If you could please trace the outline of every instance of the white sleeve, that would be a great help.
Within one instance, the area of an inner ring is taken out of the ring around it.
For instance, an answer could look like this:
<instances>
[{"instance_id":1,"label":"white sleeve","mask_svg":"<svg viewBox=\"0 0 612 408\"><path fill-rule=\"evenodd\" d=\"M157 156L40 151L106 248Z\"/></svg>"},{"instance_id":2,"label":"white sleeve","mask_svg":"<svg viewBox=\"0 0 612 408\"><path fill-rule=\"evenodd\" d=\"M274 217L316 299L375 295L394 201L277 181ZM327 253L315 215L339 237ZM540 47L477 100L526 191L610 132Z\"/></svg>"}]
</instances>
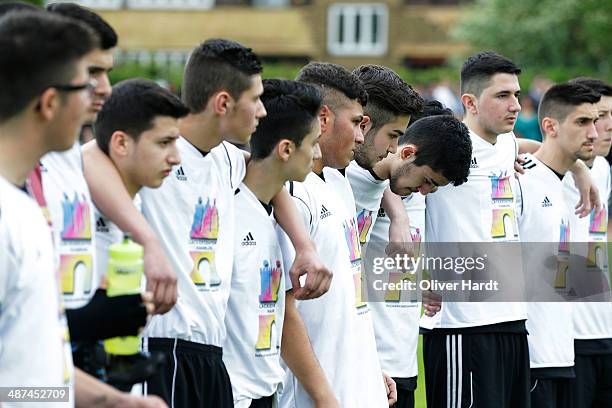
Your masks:
<instances>
[{"instance_id":1,"label":"white sleeve","mask_svg":"<svg viewBox=\"0 0 612 408\"><path fill-rule=\"evenodd\" d=\"M228 163L230 170L230 180L232 188L236 189L242 182L246 174L246 162L244 152L235 146L230 143L226 142L222 142L222 145L225 150L227 157Z\"/></svg>"},{"instance_id":2,"label":"white sleeve","mask_svg":"<svg viewBox=\"0 0 612 408\"><path fill-rule=\"evenodd\" d=\"M285 187L291 196L296 207L301 216L302 222L310 234L312 234L314 224L317 218L313 215L317 213L316 212L310 198L308 193L301 183L291 182L286 182Z\"/></svg>"},{"instance_id":3,"label":"white sleeve","mask_svg":"<svg viewBox=\"0 0 612 408\"><path fill-rule=\"evenodd\" d=\"M524 174L515 179L516 192L515 199L515 209L517 216L517 222L520 224L523 218L523 207L524 203L523 190L520 180L520 177L524 177Z\"/></svg>"},{"instance_id":4,"label":"white sleeve","mask_svg":"<svg viewBox=\"0 0 612 408\"><path fill-rule=\"evenodd\" d=\"M295 250L288 236L281 227L277 223L276 228L276 232L279 245L281 250L283 265L283 270L285 282L285 290L288 291L292 289L292 283L289 274L292 265L295 258Z\"/></svg>"}]
</instances>

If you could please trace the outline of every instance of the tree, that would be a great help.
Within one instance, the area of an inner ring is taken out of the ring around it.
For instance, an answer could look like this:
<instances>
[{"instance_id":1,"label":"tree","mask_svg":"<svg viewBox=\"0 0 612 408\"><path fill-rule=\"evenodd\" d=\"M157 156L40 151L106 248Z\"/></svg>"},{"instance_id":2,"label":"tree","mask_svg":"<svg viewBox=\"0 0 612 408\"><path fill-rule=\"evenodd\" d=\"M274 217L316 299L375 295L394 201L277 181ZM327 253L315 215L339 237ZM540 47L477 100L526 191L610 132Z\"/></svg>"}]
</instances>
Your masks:
<instances>
[{"instance_id":1,"label":"tree","mask_svg":"<svg viewBox=\"0 0 612 408\"><path fill-rule=\"evenodd\" d=\"M521 65L535 68L564 67L569 69L584 68L606 74L610 71L610 55L612 55L612 1L608 0L476 0L474 4L468 7L464 18L453 32L456 37L479 49L492 49L505 55Z\"/></svg>"}]
</instances>

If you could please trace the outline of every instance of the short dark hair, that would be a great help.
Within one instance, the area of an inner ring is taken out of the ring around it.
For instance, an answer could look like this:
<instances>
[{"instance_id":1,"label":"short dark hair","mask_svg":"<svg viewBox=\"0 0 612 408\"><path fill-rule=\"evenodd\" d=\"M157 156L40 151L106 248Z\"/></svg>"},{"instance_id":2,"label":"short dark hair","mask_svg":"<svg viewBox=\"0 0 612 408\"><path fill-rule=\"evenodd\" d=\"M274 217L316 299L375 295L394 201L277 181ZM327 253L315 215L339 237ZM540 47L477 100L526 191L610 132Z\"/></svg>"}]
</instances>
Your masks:
<instances>
[{"instance_id":1,"label":"short dark hair","mask_svg":"<svg viewBox=\"0 0 612 408\"><path fill-rule=\"evenodd\" d=\"M267 158L276 145L283 139L292 140L299 148L305 136L312 130L313 122L318 119L318 114L322 104L322 96L318 88L312 85L291 80L273 79L263 80L264 86L264 91L261 99L267 111L267 116L260 120L259 124L250 141L251 153L254 160Z\"/></svg>"},{"instance_id":2,"label":"short dark hair","mask_svg":"<svg viewBox=\"0 0 612 408\"><path fill-rule=\"evenodd\" d=\"M554 85L545 92L541 99L538 111L538 119L541 126L542 120L546 117L550 117L562 122L564 121L571 111L581 104L588 103L592 104L596 103L601 99L601 95L590 88L579 83L566 82Z\"/></svg>"},{"instance_id":3,"label":"short dark hair","mask_svg":"<svg viewBox=\"0 0 612 408\"><path fill-rule=\"evenodd\" d=\"M76 62L87 53L98 46L97 36L90 28L77 21L61 16L44 12L38 11L19 11L9 12L0 19L0 81L2 88L0 95L0 121L4 121L18 114L35 98L45 90L55 85L66 85L73 77L76 70Z\"/></svg>"},{"instance_id":4,"label":"short dark hair","mask_svg":"<svg viewBox=\"0 0 612 408\"><path fill-rule=\"evenodd\" d=\"M122 81L114 86L111 96L104 104L97 117L94 126L98 147L109 156L109 146L112 135L115 131L123 131L137 141L142 133L154 127L154 119L159 116L167 116L175 118L180 118L185 116L190 112L176 95L151 80L136 78Z\"/></svg>"},{"instance_id":5,"label":"short dark hair","mask_svg":"<svg viewBox=\"0 0 612 408\"><path fill-rule=\"evenodd\" d=\"M396 117L400 115L413 115L422 110L424 99L407 83L396 73L389 68L383 66L370 64L371 65L362 65L352 71L362 82L368 94L368 101L364 110L365 114L369 117L372 123L372 129L376 130L390 122Z\"/></svg>"},{"instance_id":6,"label":"short dark hair","mask_svg":"<svg viewBox=\"0 0 612 408\"><path fill-rule=\"evenodd\" d=\"M440 102L436 100L426 100L422 110L412 115L411 116L408 126L410 126L416 121L425 117L445 115L454 115L451 109L447 108ZM400 143L401 145L401 138Z\"/></svg>"},{"instance_id":7,"label":"short dark hair","mask_svg":"<svg viewBox=\"0 0 612 408\"><path fill-rule=\"evenodd\" d=\"M573 79L568 82L571 83L577 83L583 85L604 96L612 96L612 86L609 84L599 79L586 77L579 77Z\"/></svg>"},{"instance_id":8,"label":"short dark hair","mask_svg":"<svg viewBox=\"0 0 612 408\"><path fill-rule=\"evenodd\" d=\"M15 1L12 0L8 1L0 1L0 17L9 12L16 11L41 11L43 10L35 6L31 3L20 1Z\"/></svg>"},{"instance_id":9,"label":"short dark hair","mask_svg":"<svg viewBox=\"0 0 612 408\"><path fill-rule=\"evenodd\" d=\"M78 20L86 24L94 30L100 39L100 48L103 50L107 50L116 46L118 41L117 35L113 28L101 17L91 10L73 3L52 3L47 6L48 11Z\"/></svg>"},{"instance_id":10,"label":"short dark hair","mask_svg":"<svg viewBox=\"0 0 612 408\"><path fill-rule=\"evenodd\" d=\"M185 68L182 89L182 100L190 109L192 113L198 113L204 110L209 99L217 92L224 90L236 99L251 86L251 76L261 73L263 69L260 60L251 48L245 47L237 42L224 39L209 39L204 42L194 49Z\"/></svg>"},{"instance_id":11,"label":"short dark hair","mask_svg":"<svg viewBox=\"0 0 612 408\"><path fill-rule=\"evenodd\" d=\"M410 126L401 138L400 145L412 144L417 147L416 157L413 163L418 166L428 165L434 172L439 172L455 186L460 185L467 181L472 153L472 145L468 128L459 120L451 115L443 115L439 116L432 116L420 119Z\"/></svg>"},{"instance_id":12,"label":"short dark hair","mask_svg":"<svg viewBox=\"0 0 612 408\"><path fill-rule=\"evenodd\" d=\"M489 84L491 79L495 74L502 73L520 75L521 69L509 59L492 51L484 51L471 56L464 62L461 71L461 94L470 93L478 97Z\"/></svg>"},{"instance_id":13,"label":"short dark hair","mask_svg":"<svg viewBox=\"0 0 612 408\"><path fill-rule=\"evenodd\" d=\"M338 98L338 92L351 100L357 100L364 108L368 102L368 94L364 85L358 77L342 66L337 64L322 62L310 62L301 69L296 78L298 81L312 84L318 87L322 91L324 103L329 106L331 110L336 110L342 106L342 102Z\"/></svg>"}]
</instances>

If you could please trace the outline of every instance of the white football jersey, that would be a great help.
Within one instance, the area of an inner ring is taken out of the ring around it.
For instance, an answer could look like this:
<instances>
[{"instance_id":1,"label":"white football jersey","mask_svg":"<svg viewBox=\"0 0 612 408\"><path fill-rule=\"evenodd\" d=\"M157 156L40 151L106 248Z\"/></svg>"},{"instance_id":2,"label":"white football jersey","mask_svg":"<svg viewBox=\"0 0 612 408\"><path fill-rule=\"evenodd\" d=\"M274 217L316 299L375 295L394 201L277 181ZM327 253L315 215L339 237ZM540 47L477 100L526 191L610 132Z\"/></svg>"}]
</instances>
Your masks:
<instances>
[{"instance_id":1,"label":"white football jersey","mask_svg":"<svg viewBox=\"0 0 612 408\"><path fill-rule=\"evenodd\" d=\"M223 348L223 358L231 380L234 400L235 404L250 406L251 400L269 396L275 393L284 378L284 372L280 362L280 349L285 307L285 288L282 256L275 229L276 222L249 188L243 183L235 196L235 219L234 258L228 309L225 318L227 335Z\"/></svg>"},{"instance_id":2,"label":"white football jersey","mask_svg":"<svg viewBox=\"0 0 612 408\"><path fill-rule=\"evenodd\" d=\"M383 195L386 188L389 184L388 180L382 180L375 178L373 174L369 171L361 167L353 160L346 169L346 176L349 181L354 194L354 198L356 206L357 221L359 230L359 238L361 245L365 245L369 241L371 233L377 220L377 214L380 207Z\"/></svg>"},{"instance_id":3,"label":"white football jersey","mask_svg":"<svg viewBox=\"0 0 612 408\"><path fill-rule=\"evenodd\" d=\"M553 288L564 293L569 286L567 279L567 270L569 266L570 216L563 194L564 184L552 170L532 155L526 155L525 174L519 177L518 182L520 197L517 206L520 233L523 243L539 243L533 246L523 245L523 262L525 269L541 271L528 277L527 288L535 297L545 288ZM531 302L527 303L528 317L526 324L529 334L528 339L531 368L570 367L574 365L574 341L572 311L572 303L565 301L556 302ZM554 258L554 263L549 262Z\"/></svg>"},{"instance_id":4,"label":"white football jersey","mask_svg":"<svg viewBox=\"0 0 612 408\"><path fill-rule=\"evenodd\" d=\"M416 356L419 330L420 304L406 291L394 291L388 290L382 298L367 303L371 311L380 363L383 370L393 377L406 378L416 376L418 372L417 360ZM379 180L370 172L353 161L346 170L346 175L351 185L355 199L359 237L365 251L367 251L367 243L373 241L377 248L382 249L384 243L388 243L388 236L390 221L381 205L382 197L386 188L389 184L388 180ZM411 234L416 244L416 252L420 251L421 234L424 229L425 196L416 193L402 199L405 208L410 220ZM389 274L389 280L411 275L395 273Z\"/></svg>"},{"instance_id":5,"label":"white football jersey","mask_svg":"<svg viewBox=\"0 0 612 408\"><path fill-rule=\"evenodd\" d=\"M417 353L421 304L417 300L414 294L407 291L393 291L389 290L385 293L384 302L369 302L372 313L379 359L383 370L393 377L406 378L414 377L418 374ZM422 253L422 244L425 240L425 196L419 193L414 193L409 196L401 198L410 221L411 232L416 256ZM377 220L371 231L370 241L382 243L388 241L388 233L390 221L383 208L380 208L377 215ZM399 274L389 275L389 280L405 276L411 279L416 279L416 275Z\"/></svg>"},{"instance_id":6,"label":"white football jersey","mask_svg":"<svg viewBox=\"0 0 612 408\"><path fill-rule=\"evenodd\" d=\"M52 221L57 259L61 276L60 286L66 308L70 309L82 307L87 304L99 286L99 278L95 261L94 211L88 187L83 172L81 149L77 141L71 149L65 152L54 152L46 154L41 160L42 181L44 194L47 205Z\"/></svg>"},{"instance_id":7,"label":"white football jersey","mask_svg":"<svg viewBox=\"0 0 612 408\"><path fill-rule=\"evenodd\" d=\"M45 403L45 406L70 407L74 405L72 359L67 326L58 285L58 276L54 261L52 234L37 204L24 193L0 177L0 385L4 387L69 387L70 402L58 403ZM22 405L3 402L2 407Z\"/></svg>"},{"instance_id":8,"label":"white football jersey","mask_svg":"<svg viewBox=\"0 0 612 408\"><path fill-rule=\"evenodd\" d=\"M355 408L375 408L388 406L380 365L378 359L370 313L366 303L361 301L361 251L358 239L353 197L350 185L344 176L336 170L324 169L325 181L312 172L303 183L290 183L288 189L306 224L321 260L334 274L329 291L318 299L297 302L297 307L306 326L313 349L341 406ZM285 379L280 407L310 407L314 404L290 370ZM290 250L284 250L285 265L289 267L294 257Z\"/></svg>"},{"instance_id":9,"label":"white football jersey","mask_svg":"<svg viewBox=\"0 0 612 408\"><path fill-rule=\"evenodd\" d=\"M428 242L439 243L452 243L469 242L478 243L519 241L519 232L516 219L515 208L516 193L514 164L518 149L514 134L510 133L498 135L496 144L489 143L470 130L473 151L468 181L457 187L450 185L441 187L433 194L428 194L426 198L426 234ZM440 311L432 318L424 315L421 319L421 326L428 329L443 328L459 328L481 326L527 319L525 305L519 302L444 302ZM506 265L495 266L492 262L497 257L489 255L488 266L494 272ZM488 245L486 250L491 251L494 247ZM445 253L439 256L449 256L454 254Z\"/></svg>"},{"instance_id":10,"label":"white football jersey","mask_svg":"<svg viewBox=\"0 0 612 408\"><path fill-rule=\"evenodd\" d=\"M140 192L143 213L152 227L157 232L177 274L178 290L178 301L167 314L154 316L145 330L146 337L176 338L221 347L225 337L225 315L230 288L234 243L234 191L240 184L245 174L245 161L242 151L225 141L204 156L182 136L176 142L183 162L173 168L173 174L167 177L158 189L143 188Z\"/></svg>"},{"instance_id":11,"label":"white football jersey","mask_svg":"<svg viewBox=\"0 0 612 408\"><path fill-rule=\"evenodd\" d=\"M604 157L597 157L590 172L592 178L599 190L603 208L599 211L593 209L590 215L582 218L574 214L574 207L578 203L580 196L571 174L567 174L564 178L566 204L570 215L570 223L572 235L572 241L580 244L570 246L572 254L579 255L572 263L572 270L583 271L587 273L603 273L602 279L606 280L608 285L610 281L607 249L608 243L607 229L608 201L610 194L610 166ZM603 301L594 301L592 302L575 302L574 307L574 320L575 338L582 340L612 338L612 303ZM574 262L582 262L586 261L586 265L575 265ZM592 281L595 277L591 277L588 281Z\"/></svg>"}]
</instances>

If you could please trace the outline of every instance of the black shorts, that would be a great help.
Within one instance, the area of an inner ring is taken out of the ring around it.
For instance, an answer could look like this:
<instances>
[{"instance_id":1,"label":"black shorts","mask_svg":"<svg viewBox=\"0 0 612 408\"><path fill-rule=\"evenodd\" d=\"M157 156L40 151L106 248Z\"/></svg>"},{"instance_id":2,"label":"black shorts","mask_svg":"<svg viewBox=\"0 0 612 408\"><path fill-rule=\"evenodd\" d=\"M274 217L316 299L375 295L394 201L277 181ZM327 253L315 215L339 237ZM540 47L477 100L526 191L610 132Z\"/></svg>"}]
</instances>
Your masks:
<instances>
[{"instance_id":1,"label":"black shorts","mask_svg":"<svg viewBox=\"0 0 612 408\"><path fill-rule=\"evenodd\" d=\"M167 363L163 369L154 377L145 383L144 392L149 395L156 395L162 398L170 407L179 408L205 407L210 408L233 408L232 390L229 376L222 360L222 349L218 347L176 339L158 338L148 338L147 349L152 352L160 352L165 354Z\"/></svg>"},{"instance_id":2,"label":"black shorts","mask_svg":"<svg viewBox=\"0 0 612 408\"><path fill-rule=\"evenodd\" d=\"M583 355L577 354L575 357L575 364L574 369L576 374L576 378L569 380L570 399L574 408L612 408L612 354L594 355Z\"/></svg>"},{"instance_id":3,"label":"black shorts","mask_svg":"<svg viewBox=\"0 0 612 408\"><path fill-rule=\"evenodd\" d=\"M530 393L531 399L531 408L567 408L571 407L569 393L569 384L572 379L568 378L554 378L550 379L542 378L531 378L531 386Z\"/></svg>"},{"instance_id":4,"label":"black shorts","mask_svg":"<svg viewBox=\"0 0 612 408\"><path fill-rule=\"evenodd\" d=\"M273 394L272 396L264 397L254 400L252 400L250 407L251 408L272 408L275 396Z\"/></svg>"},{"instance_id":5,"label":"black shorts","mask_svg":"<svg viewBox=\"0 0 612 408\"><path fill-rule=\"evenodd\" d=\"M396 383L397 391L397 401L393 408L414 408L415 404L415 400L414 393L416 389L417 383L417 377L403 378L399 378L393 377L393 379Z\"/></svg>"},{"instance_id":6,"label":"black shorts","mask_svg":"<svg viewBox=\"0 0 612 408\"><path fill-rule=\"evenodd\" d=\"M529 407L529 387L530 383L529 356L527 337L526 333L476 333L462 334L458 331L457 334L437 334L429 333L423 335L423 345L427 403L427 408L514 408Z\"/></svg>"}]
</instances>

